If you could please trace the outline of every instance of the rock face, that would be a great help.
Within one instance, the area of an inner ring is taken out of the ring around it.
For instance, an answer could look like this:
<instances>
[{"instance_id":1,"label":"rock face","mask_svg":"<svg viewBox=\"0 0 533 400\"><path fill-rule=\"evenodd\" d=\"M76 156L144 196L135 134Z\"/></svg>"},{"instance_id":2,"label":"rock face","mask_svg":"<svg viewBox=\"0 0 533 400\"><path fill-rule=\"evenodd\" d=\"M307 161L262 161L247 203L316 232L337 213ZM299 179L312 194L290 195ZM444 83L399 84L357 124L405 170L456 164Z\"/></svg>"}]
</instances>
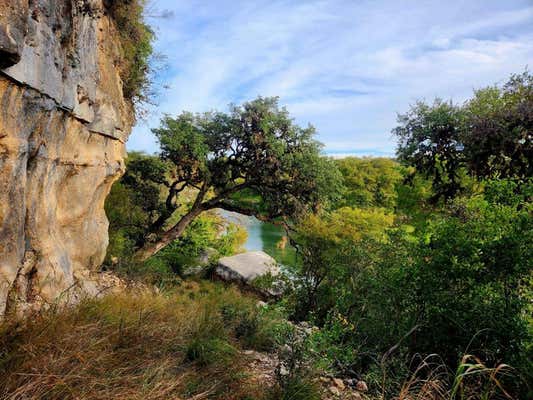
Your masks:
<instances>
[{"instance_id":1,"label":"rock face","mask_svg":"<svg viewBox=\"0 0 533 400\"><path fill-rule=\"evenodd\" d=\"M215 272L222 280L233 282L238 282L246 284L251 284L257 278L269 274L275 276L279 274L279 269L275 260L267 254L261 251L255 251L238 254L233 256L220 258L216 267Z\"/></svg>"},{"instance_id":2,"label":"rock face","mask_svg":"<svg viewBox=\"0 0 533 400\"><path fill-rule=\"evenodd\" d=\"M103 205L111 186L124 170L125 143L133 122L132 106L123 98L121 80L116 66L120 61L120 45L114 22L107 16L103 0L10 0L0 2L0 314L55 301L60 297L77 296L84 293L95 294L100 288L97 271L106 253L108 224Z\"/></svg>"}]
</instances>

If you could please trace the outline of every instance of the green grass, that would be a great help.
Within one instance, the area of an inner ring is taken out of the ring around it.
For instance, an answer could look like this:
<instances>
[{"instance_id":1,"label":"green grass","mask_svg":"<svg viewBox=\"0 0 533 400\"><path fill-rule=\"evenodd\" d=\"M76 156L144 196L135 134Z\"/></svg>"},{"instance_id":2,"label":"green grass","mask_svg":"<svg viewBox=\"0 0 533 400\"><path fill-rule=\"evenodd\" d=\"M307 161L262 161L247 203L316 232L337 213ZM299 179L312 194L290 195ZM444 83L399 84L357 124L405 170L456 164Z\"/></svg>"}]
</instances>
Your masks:
<instances>
[{"instance_id":1,"label":"green grass","mask_svg":"<svg viewBox=\"0 0 533 400\"><path fill-rule=\"evenodd\" d=\"M278 385L271 389L267 397L268 400L321 400L321 390L317 383L310 379L309 378L296 376L288 380L282 385Z\"/></svg>"}]
</instances>

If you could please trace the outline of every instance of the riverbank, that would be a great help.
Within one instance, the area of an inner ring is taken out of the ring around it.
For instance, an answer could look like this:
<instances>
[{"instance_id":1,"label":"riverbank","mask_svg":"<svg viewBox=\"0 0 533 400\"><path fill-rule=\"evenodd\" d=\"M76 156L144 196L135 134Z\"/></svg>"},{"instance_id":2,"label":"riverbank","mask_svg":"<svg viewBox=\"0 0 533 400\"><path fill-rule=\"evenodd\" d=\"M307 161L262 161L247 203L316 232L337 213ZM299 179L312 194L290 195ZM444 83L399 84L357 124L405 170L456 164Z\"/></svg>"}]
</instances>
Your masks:
<instances>
[{"instance_id":1,"label":"riverbank","mask_svg":"<svg viewBox=\"0 0 533 400\"><path fill-rule=\"evenodd\" d=\"M248 235L247 239L243 247L247 251L263 251L275 259L279 263L286 266L294 265L296 258L296 251L286 240L286 233L282 227L272 224L260 221L256 218L224 210L218 210L219 214L227 221L238 225L244 228Z\"/></svg>"}]
</instances>

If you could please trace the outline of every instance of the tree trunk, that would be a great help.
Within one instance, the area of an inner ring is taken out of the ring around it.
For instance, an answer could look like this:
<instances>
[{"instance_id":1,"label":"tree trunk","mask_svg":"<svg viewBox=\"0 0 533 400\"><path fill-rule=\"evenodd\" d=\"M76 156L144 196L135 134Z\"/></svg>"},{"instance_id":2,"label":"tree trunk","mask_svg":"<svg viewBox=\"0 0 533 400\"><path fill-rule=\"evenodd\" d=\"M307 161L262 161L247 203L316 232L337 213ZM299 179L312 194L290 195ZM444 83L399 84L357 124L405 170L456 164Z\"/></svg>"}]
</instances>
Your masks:
<instances>
[{"instance_id":1,"label":"tree trunk","mask_svg":"<svg viewBox=\"0 0 533 400\"><path fill-rule=\"evenodd\" d=\"M162 234L157 241L147 243L135 253L135 259L139 261L144 261L154 255L173 241L181 236L187 227L192 221L192 220L205 210L201 207L197 207L192 209L179 220L179 222L170 229Z\"/></svg>"}]
</instances>

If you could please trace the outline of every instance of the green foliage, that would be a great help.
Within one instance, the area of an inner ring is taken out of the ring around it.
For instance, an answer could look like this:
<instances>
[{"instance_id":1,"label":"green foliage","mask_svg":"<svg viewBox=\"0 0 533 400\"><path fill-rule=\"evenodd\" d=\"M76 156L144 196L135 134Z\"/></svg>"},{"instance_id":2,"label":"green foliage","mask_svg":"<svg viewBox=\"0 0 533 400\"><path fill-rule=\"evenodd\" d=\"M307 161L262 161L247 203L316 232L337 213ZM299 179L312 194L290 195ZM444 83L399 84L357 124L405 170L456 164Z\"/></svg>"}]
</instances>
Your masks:
<instances>
[{"instance_id":1,"label":"green foliage","mask_svg":"<svg viewBox=\"0 0 533 400\"><path fill-rule=\"evenodd\" d=\"M135 104L144 103L149 101L151 97L151 87L152 85L150 77L151 69L151 57L153 53L152 43L155 38L154 31L144 22L143 12L146 5L146 0L115 0L109 5L108 10L116 25L120 37L122 52L122 62L120 65L120 72L123 82L123 92L124 96Z\"/></svg>"},{"instance_id":2,"label":"green foliage","mask_svg":"<svg viewBox=\"0 0 533 400\"><path fill-rule=\"evenodd\" d=\"M473 98L465 104L466 125L462 131L461 139L463 143L466 162L470 171L477 176L487 178L517 178L524 179L533 176L533 168L531 164L533 157L533 139L532 135L533 125L533 76L527 70L521 74L514 74L502 87L494 86L476 91Z\"/></svg>"},{"instance_id":3,"label":"green foliage","mask_svg":"<svg viewBox=\"0 0 533 400\"><path fill-rule=\"evenodd\" d=\"M133 259L134 251L149 239L150 232L147 228L155 223L164 208L165 186L161 184L166 178L168 172L166 164L157 157L131 152L126 160L127 170L124 176L113 186L105 204L106 213L110 222L109 231L109 245L106 258L106 264L115 270L131 277L141 278L157 285L175 282L176 275L181 275L185 268L198 265L200 253L210 247L215 250L216 255L230 255L240 251L246 240L246 230L234 224L227 223L215 213L203 213L188 226L183 235L154 257L146 262L139 262ZM187 194L183 192L184 201L188 201Z\"/></svg>"},{"instance_id":4,"label":"green foliage","mask_svg":"<svg viewBox=\"0 0 533 400\"><path fill-rule=\"evenodd\" d=\"M163 118L161 127L153 130L161 145L161 157L174 165L172 169L176 184L201 188L206 192L212 192L212 198L204 206L208 208L219 207L270 218L293 215L309 207L315 207L332 199L340 185L340 176L330 160L320 156L321 145L313 139L315 132L314 127L301 128L293 123L286 110L279 107L276 98L259 98L240 106L232 106L229 114L214 112L202 114L183 113L176 118L167 117ZM241 207L233 196L245 193L251 198L260 199L261 209Z\"/></svg>"},{"instance_id":5,"label":"green foliage","mask_svg":"<svg viewBox=\"0 0 533 400\"><path fill-rule=\"evenodd\" d=\"M244 247L243 247L247 240L248 234L245 228L239 225L234 224L226 224L226 230L224 234L219 236L214 243L213 247L217 249L219 253L223 256L228 256L244 251Z\"/></svg>"},{"instance_id":6,"label":"green foliage","mask_svg":"<svg viewBox=\"0 0 533 400\"><path fill-rule=\"evenodd\" d=\"M369 209L373 208L384 209L391 213L395 213L394 217L397 223L401 223L404 230L422 229L425 225L429 215L437 211L432 201L434 194L432 186L432 181L417 173L415 168L403 166L393 159L385 158L366 158L349 157L339 160L334 160L343 176L344 190L338 201L334 203L332 208L350 207L356 209ZM360 229L355 221L355 229ZM351 221L345 226L350 227Z\"/></svg>"},{"instance_id":7,"label":"green foliage","mask_svg":"<svg viewBox=\"0 0 533 400\"><path fill-rule=\"evenodd\" d=\"M533 173L530 161L533 157L533 141L531 135L533 127L533 77L526 69L524 73L512 76L502 87L494 86L478 90L474 93L474 97L461 106L437 99L430 105L419 101L406 113L398 116L398 125L393 131L399 141L397 152L400 161L417 169L417 171L432 179L432 184L435 192L434 201L442 197L446 199L452 198L468 186L468 174L480 179L501 178L528 179Z\"/></svg>"},{"instance_id":8,"label":"green foliage","mask_svg":"<svg viewBox=\"0 0 533 400\"><path fill-rule=\"evenodd\" d=\"M455 196L461 188L461 176L462 156L460 138L460 127L462 123L463 115L461 108L451 103L436 99L432 105L428 105L423 102L417 102L407 113L398 116L398 125L392 132L398 137L399 143L397 153L400 161L415 168L431 180L437 199L442 196L448 198Z\"/></svg>"},{"instance_id":9,"label":"green foliage","mask_svg":"<svg viewBox=\"0 0 533 400\"><path fill-rule=\"evenodd\" d=\"M300 284L299 289L296 294L297 298L294 315L295 319L306 319L311 310L320 321L324 318L338 295L332 288L337 287L342 287L347 277L347 272L357 268L354 256L354 249L365 249L368 243L383 243L388 241L387 229L393 225L394 216L383 209L356 209L345 207L327 214L310 215L297 226L293 239L299 253L301 262L296 269Z\"/></svg>"},{"instance_id":10,"label":"green foliage","mask_svg":"<svg viewBox=\"0 0 533 400\"><path fill-rule=\"evenodd\" d=\"M110 193L105 202L105 209L109 222L109 245L107 251L106 262L107 266L118 262L118 269L125 269L132 270L143 267L132 261L135 250L147 240L147 227L153 223L155 213L164 209L164 204L159 184L166 174L166 166L159 158L136 152L130 152L126 161L126 172L122 178L113 185Z\"/></svg>"},{"instance_id":11,"label":"green foliage","mask_svg":"<svg viewBox=\"0 0 533 400\"><path fill-rule=\"evenodd\" d=\"M523 350L523 344L528 336L523 313L527 299L523 298L520 289L523 281L531 271L533 228L531 217L527 211L518 211L512 207L488 202L482 199L457 200L451 208L452 215L436 222L431 228L429 244L421 248L422 263L416 274L423 284L418 290L417 296L428 325L439 326L439 331L432 327L425 326L420 329L425 340L419 340L417 346L426 351L438 345L442 355L455 358L466 350L467 340L472 340L469 351L485 360L505 361L512 362Z\"/></svg>"},{"instance_id":12,"label":"green foliage","mask_svg":"<svg viewBox=\"0 0 533 400\"><path fill-rule=\"evenodd\" d=\"M316 131L310 126L303 128L296 125L285 110L279 107L277 98L259 98L239 106L232 106L229 113L215 112L195 114L185 112L174 118L167 115L161 120L161 126L153 131L161 146L160 159L146 156L136 162L129 163L132 169L129 175L141 192L146 193L145 210L151 214L150 223L146 228L145 243L139 243L138 255L141 260L148 258L182 235L188 225L203 212L218 208L255 216L263 220L273 220L277 218L297 218L306 212L327 206L337 199L342 183L342 177L331 160L320 155L321 145L313 137Z\"/></svg>"},{"instance_id":13,"label":"green foliage","mask_svg":"<svg viewBox=\"0 0 533 400\"><path fill-rule=\"evenodd\" d=\"M344 179L344 185L346 189L340 201L341 205L352 207L379 207L392 209L396 206L397 196L397 185L402 181L402 174L399 165L394 160L387 158L364 158L348 157L339 160L335 160Z\"/></svg>"},{"instance_id":14,"label":"green foliage","mask_svg":"<svg viewBox=\"0 0 533 400\"><path fill-rule=\"evenodd\" d=\"M504 205L515 208L528 207L533 200L533 179L529 178L524 180L518 179L499 179L486 181L483 189L485 198L491 203L503 204Z\"/></svg>"},{"instance_id":15,"label":"green foliage","mask_svg":"<svg viewBox=\"0 0 533 400\"><path fill-rule=\"evenodd\" d=\"M507 182L490 182L486 184L487 197L460 198L450 204L442 214L436 214L426 228L415 236L400 229L383 228L387 239L372 234L364 239L355 235L346 236L348 242L336 241L322 244L324 248L308 254L317 266L328 265L321 282L322 287L311 308L311 314L323 328L315 338L315 350L321 353L325 364L365 372L378 360L386 362L416 354L428 355L438 351L448 366L454 368L463 354L467 353L484 360L489 366L504 362L514 365L524 374L527 370L527 349L533 338L528 319L533 251L533 228L530 203L525 202L522 194L512 194L515 187ZM301 291L298 298L305 303L309 297L307 291ZM304 245L311 249L319 245L318 238ZM326 237L326 231L312 227L313 232ZM506 190L503 205L500 200L503 186Z\"/></svg>"},{"instance_id":16,"label":"green foliage","mask_svg":"<svg viewBox=\"0 0 533 400\"><path fill-rule=\"evenodd\" d=\"M396 209L397 217L402 223L411 225L419 229L423 229L432 213L439 213L439 208L432 204L431 200L434 195L431 179L430 180L415 172L414 168L408 167L402 171L405 178L403 182L397 186L397 198Z\"/></svg>"},{"instance_id":17,"label":"green foliage","mask_svg":"<svg viewBox=\"0 0 533 400\"><path fill-rule=\"evenodd\" d=\"M247 237L246 231L242 228L234 224L226 223L218 214L206 213L195 219L187 228L183 235L146 262L150 263L153 260L160 260L166 265L175 273L181 276L184 270L188 267L193 267L200 264L199 257L204 250L211 249L215 250L214 257L231 255L241 251Z\"/></svg>"},{"instance_id":18,"label":"green foliage","mask_svg":"<svg viewBox=\"0 0 533 400\"><path fill-rule=\"evenodd\" d=\"M125 185L120 181L114 184L109 195L106 200L105 209L109 222L109 244L106 259L107 264L111 264L111 258L126 259L133 254L135 244L140 241L144 233L144 228L149 217L139 202L139 193L132 188Z\"/></svg>"}]
</instances>

